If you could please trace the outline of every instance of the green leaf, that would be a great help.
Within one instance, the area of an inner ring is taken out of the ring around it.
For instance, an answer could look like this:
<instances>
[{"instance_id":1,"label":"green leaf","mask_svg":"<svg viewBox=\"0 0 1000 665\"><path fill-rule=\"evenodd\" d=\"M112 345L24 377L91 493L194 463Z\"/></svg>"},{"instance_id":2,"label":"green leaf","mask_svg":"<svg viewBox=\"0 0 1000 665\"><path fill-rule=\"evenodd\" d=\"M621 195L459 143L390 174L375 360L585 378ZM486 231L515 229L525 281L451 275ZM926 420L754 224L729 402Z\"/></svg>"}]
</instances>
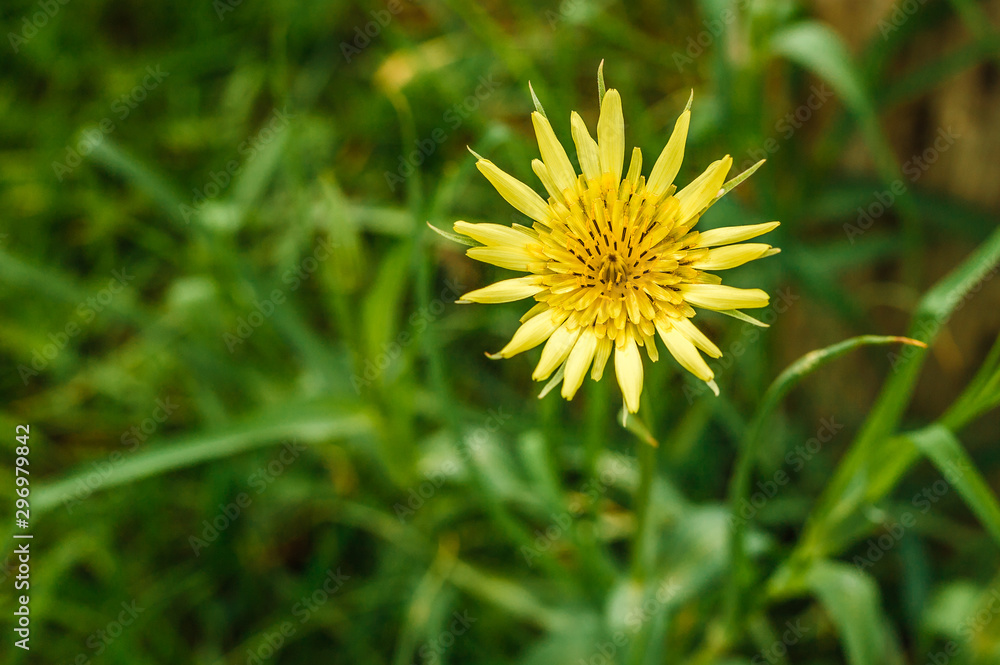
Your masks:
<instances>
[{"instance_id":1,"label":"green leaf","mask_svg":"<svg viewBox=\"0 0 1000 665\"><path fill-rule=\"evenodd\" d=\"M562 363L540 392L537 399L543 399L546 395L563 381L565 374L565 363Z\"/></svg>"},{"instance_id":2,"label":"green leaf","mask_svg":"<svg viewBox=\"0 0 1000 665\"><path fill-rule=\"evenodd\" d=\"M765 328L769 328L769 325L739 310L715 310L716 312L751 324L758 327Z\"/></svg>"},{"instance_id":3,"label":"green leaf","mask_svg":"<svg viewBox=\"0 0 1000 665\"><path fill-rule=\"evenodd\" d=\"M239 225L248 212L261 200L277 170L289 136L289 124L280 124L272 131L270 127L278 116L272 113L272 120L253 137L257 141L254 152L249 155L241 165L242 170L234 177L232 187L232 199L238 209ZM264 129L274 132L268 140L259 139Z\"/></svg>"},{"instance_id":4,"label":"green leaf","mask_svg":"<svg viewBox=\"0 0 1000 665\"><path fill-rule=\"evenodd\" d=\"M903 661L898 642L886 620L877 588L872 579L846 564L823 561L815 564L805 577L806 584L824 606L844 640L848 664L853 665L901 665Z\"/></svg>"},{"instance_id":5,"label":"green leaf","mask_svg":"<svg viewBox=\"0 0 1000 665\"><path fill-rule=\"evenodd\" d=\"M722 186L721 191L716 197L716 199L720 198L740 184L748 178L767 161L766 159L762 159L740 174L727 182Z\"/></svg>"},{"instance_id":6,"label":"green leaf","mask_svg":"<svg viewBox=\"0 0 1000 665\"><path fill-rule=\"evenodd\" d=\"M547 119L547 115L532 86L529 80L529 89L536 111L543 117Z\"/></svg>"},{"instance_id":7,"label":"green leaf","mask_svg":"<svg viewBox=\"0 0 1000 665\"><path fill-rule=\"evenodd\" d=\"M385 349L393 343L398 343L397 335L400 322L404 319L402 303L409 289L411 278L411 268L410 247L403 243L399 243L386 254L380 266L374 282L365 297L361 310L368 356L373 362L386 353Z\"/></svg>"},{"instance_id":8,"label":"green leaf","mask_svg":"<svg viewBox=\"0 0 1000 665\"><path fill-rule=\"evenodd\" d=\"M191 201L186 201L158 174L134 157L120 148L110 137L103 136L89 154L88 158L117 174L153 199L167 216L179 227L187 226L188 222L182 211L182 205L193 207Z\"/></svg>"},{"instance_id":9,"label":"green leaf","mask_svg":"<svg viewBox=\"0 0 1000 665\"><path fill-rule=\"evenodd\" d=\"M484 245L480 242L466 236L442 229L434 226L428 221L427 226L432 230L441 236L449 240L463 245L475 247Z\"/></svg>"},{"instance_id":10,"label":"green leaf","mask_svg":"<svg viewBox=\"0 0 1000 665\"><path fill-rule=\"evenodd\" d=\"M604 60L602 59L599 65L598 72L598 81L599 103L599 107L602 103L606 92L606 89L603 72Z\"/></svg>"},{"instance_id":11,"label":"green leaf","mask_svg":"<svg viewBox=\"0 0 1000 665\"><path fill-rule=\"evenodd\" d=\"M96 488L89 479L94 473L92 463L85 463L62 479L39 487L33 494L32 509L39 514L46 512L58 504L80 498L82 487L87 490L86 495L146 478L275 444L282 439L291 438L312 442L372 433L375 424L369 414L356 408L344 409L328 402L303 405L285 405L280 409L262 414L245 422L163 443L155 448L132 454L110 470Z\"/></svg>"},{"instance_id":12,"label":"green leaf","mask_svg":"<svg viewBox=\"0 0 1000 665\"><path fill-rule=\"evenodd\" d=\"M619 416L626 430L638 437L642 441L647 444L654 447L659 447L659 443L645 424L636 414L629 414L624 406Z\"/></svg>"},{"instance_id":13,"label":"green leaf","mask_svg":"<svg viewBox=\"0 0 1000 665\"><path fill-rule=\"evenodd\" d=\"M1000 546L1000 504L961 444L951 431L940 425L934 425L906 436L910 441L929 459L944 476L948 483L955 487L967 505L988 531L996 544Z\"/></svg>"},{"instance_id":14,"label":"green leaf","mask_svg":"<svg viewBox=\"0 0 1000 665\"><path fill-rule=\"evenodd\" d=\"M862 428L822 495L807 523L805 532L796 549L796 558L814 556L835 552L843 543L831 536L838 523L855 513L862 501L876 501L891 490L916 458L910 446L888 446L896 431L917 382L928 349L910 347L908 352L892 358L893 373L886 383ZM910 330L910 336L931 345L958 306L964 304L974 289L982 283L1000 261L1000 229L996 229L984 243L958 267L937 283L924 296L918 306ZM871 491L869 487L878 476L878 492Z\"/></svg>"},{"instance_id":15,"label":"green leaf","mask_svg":"<svg viewBox=\"0 0 1000 665\"><path fill-rule=\"evenodd\" d=\"M773 381L763 396L752 421L747 428L730 485L730 509L732 515L738 515L741 502L748 499L754 464L766 422L783 398L805 377L820 367L852 350L869 345L879 345L901 343L919 346L923 343L905 337L866 335L849 339L825 348L807 353L791 364ZM731 542L731 553L734 583L730 585L729 611L730 620L734 622L741 611L743 588L748 577L744 538L746 523L742 520L735 520Z\"/></svg>"},{"instance_id":16,"label":"green leaf","mask_svg":"<svg viewBox=\"0 0 1000 665\"><path fill-rule=\"evenodd\" d=\"M840 38L830 27L815 21L800 21L778 32L772 38L770 44L772 51L814 72L831 84L849 108L861 115L873 115L873 105L864 88L847 49Z\"/></svg>"}]
</instances>

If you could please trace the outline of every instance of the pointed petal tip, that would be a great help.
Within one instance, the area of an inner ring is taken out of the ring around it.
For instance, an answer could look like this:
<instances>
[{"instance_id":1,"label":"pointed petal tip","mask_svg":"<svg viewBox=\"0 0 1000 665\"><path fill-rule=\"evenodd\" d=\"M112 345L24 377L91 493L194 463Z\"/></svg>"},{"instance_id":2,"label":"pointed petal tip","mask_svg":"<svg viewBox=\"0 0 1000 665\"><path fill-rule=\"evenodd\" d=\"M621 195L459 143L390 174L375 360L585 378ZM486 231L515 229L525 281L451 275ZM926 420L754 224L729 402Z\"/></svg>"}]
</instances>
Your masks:
<instances>
[{"instance_id":1,"label":"pointed petal tip","mask_svg":"<svg viewBox=\"0 0 1000 665\"><path fill-rule=\"evenodd\" d=\"M716 397L720 397L720 390L717 384L714 379L705 383L713 392Z\"/></svg>"}]
</instances>

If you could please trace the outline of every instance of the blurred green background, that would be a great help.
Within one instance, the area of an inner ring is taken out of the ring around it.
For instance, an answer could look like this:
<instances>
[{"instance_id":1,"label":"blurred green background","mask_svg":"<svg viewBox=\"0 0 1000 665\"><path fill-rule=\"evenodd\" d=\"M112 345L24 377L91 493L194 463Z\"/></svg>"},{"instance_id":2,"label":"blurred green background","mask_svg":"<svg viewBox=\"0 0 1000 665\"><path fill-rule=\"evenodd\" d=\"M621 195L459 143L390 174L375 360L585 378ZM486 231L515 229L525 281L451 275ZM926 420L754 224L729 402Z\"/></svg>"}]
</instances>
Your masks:
<instances>
[{"instance_id":1,"label":"blurred green background","mask_svg":"<svg viewBox=\"0 0 1000 665\"><path fill-rule=\"evenodd\" d=\"M998 439L1000 280L992 280L1000 250L1000 88L997 2L926 1L478 2L451 0L331 2L9 0L3 4L0 88L0 328L3 533L13 534L15 425L30 427L32 651L15 648L12 629L0 641L3 663L564 663L820 664L1000 663ZM724 154L734 155L734 175L765 156L766 165L706 215L702 227L783 221L771 239L784 253L727 274L727 284L764 287L772 296L768 330L705 312L698 321L727 355L714 366L723 397L715 398L669 359L649 364L641 420L661 445L655 450L615 421L621 398L610 373L567 403L529 381L537 350L500 363L484 358L510 337L526 304L457 306L456 296L510 274L470 260L425 225L449 228L453 220L523 222L476 171L467 145L533 186L530 81L567 146L571 109L597 123L596 68L603 58L607 83L623 94L627 141L657 155L693 89L693 118L682 182ZM931 346L856 348L802 380L769 417L756 410L775 376L802 354L862 334L908 333ZM0 601L6 627L14 624L15 541L6 537ZM745 505L729 485L758 418ZM636 518L641 458L656 463L649 508ZM733 524L745 524L748 563L731 565Z\"/></svg>"}]
</instances>

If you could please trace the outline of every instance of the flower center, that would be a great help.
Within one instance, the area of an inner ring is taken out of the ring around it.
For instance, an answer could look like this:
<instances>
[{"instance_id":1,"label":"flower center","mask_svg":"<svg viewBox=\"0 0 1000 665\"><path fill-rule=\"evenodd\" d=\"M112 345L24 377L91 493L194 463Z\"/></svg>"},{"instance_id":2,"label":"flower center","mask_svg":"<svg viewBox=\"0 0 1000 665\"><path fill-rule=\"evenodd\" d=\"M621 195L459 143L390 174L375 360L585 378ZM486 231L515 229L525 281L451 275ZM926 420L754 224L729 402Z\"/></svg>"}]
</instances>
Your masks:
<instances>
[{"instance_id":1,"label":"flower center","mask_svg":"<svg viewBox=\"0 0 1000 665\"><path fill-rule=\"evenodd\" d=\"M604 284L619 286L623 285L630 278L628 267L617 253L610 254L596 257L598 261L587 263L591 270L596 272L597 281Z\"/></svg>"}]
</instances>

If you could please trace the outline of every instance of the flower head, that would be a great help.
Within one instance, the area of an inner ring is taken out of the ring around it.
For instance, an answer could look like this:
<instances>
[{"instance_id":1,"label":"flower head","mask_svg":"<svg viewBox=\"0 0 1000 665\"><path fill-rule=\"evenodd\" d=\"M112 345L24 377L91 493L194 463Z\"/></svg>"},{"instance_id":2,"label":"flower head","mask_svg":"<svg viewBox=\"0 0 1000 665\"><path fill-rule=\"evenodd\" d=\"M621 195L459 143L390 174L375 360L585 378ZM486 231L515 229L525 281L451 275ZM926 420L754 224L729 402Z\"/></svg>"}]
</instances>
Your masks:
<instances>
[{"instance_id":1,"label":"flower head","mask_svg":"<svg viewBox=\"0 0 1000 665\"><path fill-rule=\"evenodd\" d=\"M723 186L733 161L729 155L715 162L679 192L673 184L682 162L690 115L690 102L678 119L670 138L646 179L642 174L642 154L634 147L624 179L624 123L620 93L609 88L603 96L595 141L578 113L571 113L571 129L582 174L577 174L539 104L531 117L542 157L532 161L532 168L549 195L546 199L481 156L476 166L512 206L535 221L532 226L455 222L455 231L477 242L466 254L474 259L527 274L466 293L459 302L500 303L532 297L537 303L521 318L522 324L508 344L491 357L508 358L546 342L532 378L539 380L562 376L562 396L572 400L588 372L598 381L613 353L616 374L628 412L638 411L643 383L642 347L654 363L658 358L656 335L679 364L718 392L713 373L701 353L717 359L723 353L692 321L697 308L726 311L767 306L770 297L762 290L725 287L714 271L732 268L779 251L766 244L744 242L778 227L778 222L700 231L693 230L703 212L743 177Z\"/></svg>"}]
</instances>

